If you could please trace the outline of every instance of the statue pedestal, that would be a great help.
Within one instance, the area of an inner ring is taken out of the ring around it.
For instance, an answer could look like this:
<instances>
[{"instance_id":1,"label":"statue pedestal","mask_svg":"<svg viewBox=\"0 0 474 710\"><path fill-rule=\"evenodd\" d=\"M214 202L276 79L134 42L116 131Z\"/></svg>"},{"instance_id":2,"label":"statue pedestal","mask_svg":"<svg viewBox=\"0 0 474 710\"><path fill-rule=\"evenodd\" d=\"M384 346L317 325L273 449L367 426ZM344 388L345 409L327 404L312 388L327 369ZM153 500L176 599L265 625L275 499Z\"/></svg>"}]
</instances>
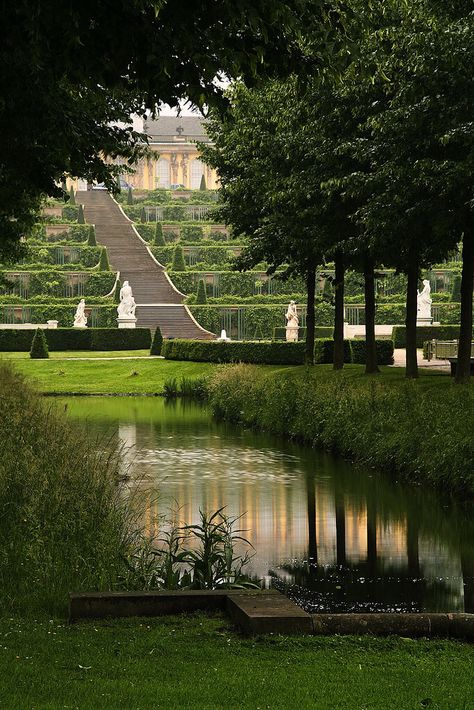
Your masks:
<instances>
[{"instance_id":1,"label":"statue pedestal","mask_svg":"<svg viewBox=\"0 0 474 710\"><path fill-rule=\"evenodd\" d=\"M119 317L117 318L118 328L135 328L137 319L136 317Z\"/></svg>"},{"instance_id":2,"label":"statue pedestal","mask_svg":"<svg viewBox=\"0 0 474 710\"><path fill-rule=\"evenodd\" d=\"M58 327L58 321L56 320L47 320L47 324L49 329L54 329Z\"/></svg>"},{"instance_id":3,"label":"statue pedestal","mask_svg":"<svg viewBox=\"0 0 474 710\"><path fill-rule=\"evenodd\" d=\"M288 326L286 328L286 341L289 342L297 342L298 340L298 327L294 327Z\"/></svg>"},{"instance_id":4,"label":"statue pedestal","mask_svg":"<svg viewBox=\"0 0 474 710\"><path fill-rule=\"evenodd\" d=\"M432 316L427 318L417 318L416 325L419 326L430 326L433 324L433 320Z\"/></svg>"}]
</instances>

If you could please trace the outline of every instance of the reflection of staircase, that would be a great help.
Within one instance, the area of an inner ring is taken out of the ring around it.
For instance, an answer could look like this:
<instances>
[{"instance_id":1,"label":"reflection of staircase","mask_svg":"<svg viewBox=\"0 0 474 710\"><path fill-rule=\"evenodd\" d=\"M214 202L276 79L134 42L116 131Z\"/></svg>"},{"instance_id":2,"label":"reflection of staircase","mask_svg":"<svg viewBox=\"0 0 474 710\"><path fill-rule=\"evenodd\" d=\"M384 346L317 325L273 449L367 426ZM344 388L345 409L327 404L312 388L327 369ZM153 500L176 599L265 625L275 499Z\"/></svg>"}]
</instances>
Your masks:
<instances>
[{"instance_id":1,"label":"reflection of staircase","mask_svg":"<svg viewBox=\"0 0 474 710\"><path fill-rule=\"evenodd\" d=\"M85 191L77 193L77 200L84 205L86 221L95 225L97 242L101 245L106 246L111 267L120 273L120 281L129 280L137 306L136 314L138 327L148 327L153 329L159 326L164 337L180 337L202 339L212 339L214 335L200 327L194 320L187 307L183 305L184 297L174 286L168 278L164 268L152 257L146 245L136 233L130 221L106 191Z\"/></svg>"}]
</instances>

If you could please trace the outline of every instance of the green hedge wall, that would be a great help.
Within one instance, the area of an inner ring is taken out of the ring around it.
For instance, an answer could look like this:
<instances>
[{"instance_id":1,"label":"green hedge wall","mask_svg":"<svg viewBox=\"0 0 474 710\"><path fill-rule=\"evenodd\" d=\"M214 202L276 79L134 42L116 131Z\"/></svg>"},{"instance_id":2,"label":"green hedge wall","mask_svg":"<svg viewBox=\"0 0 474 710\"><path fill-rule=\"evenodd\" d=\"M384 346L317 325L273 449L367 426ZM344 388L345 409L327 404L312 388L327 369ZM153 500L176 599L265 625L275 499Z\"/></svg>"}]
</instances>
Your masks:
<instances>
[{"instance_id":1,"label":"green hedge wall","mask_svg":"<svg viewBox=\"0 0 474 710\"><path fill-rule=\"evenodd\" d=\"M40 295L56 297L73 296L75 295L87 297L96 296L106 296L112 289L115 282L115 272L83 272L88 276L80 292L78 286L70 287L67 284L67 275L62 270L50 270L28 271L25 268L22 273L29 273L29 278L28 285L21 288L14 289L20 296L29 297ZM9 281L15 283L15 280L7 277L7 273L12 273L12 270L4 271L0 271L0 279L3 275Z\"/></svg>"},{"instance_id":2,"label":"green hedge wall","mask_svg":"<svg viewBox=\"0 0 474 710\"><path fill-rule=\"evenodd\" d=\"M234 296L243 297L256 295L255 283L259 280L258 272L247 272L241 273L233 271L217 271L214 279L220 296L226 295L230 297ZM273 278L270 286L263 284L262 293L266 294L270 288L272 295L279 295L286 294L290 297L294 294L303 293L305 289L303 281L297 278L284 281L278 278ZM203 277L203 271L196 270L192 271L188 269L184 272L170 272L169 276L177 288L185 294L195 293L199 279ZM206 284L207 296L214 296L214 291L212 284ZM333 307L325 302L324 306L333 313Z\"/></svg>"},{"instance_id":3,"label":"green hedge wall","mask_svg":"<svg viewBox=\"0 0 474 710\"><path fill-rule=\"evenodd\" d=\"M334 342L332 339L316 339L314 349L314 360L315 364L329 364L333 362ZM351 349L349 340L344 340L344 363L351 363Z\"/></svg>"},{"instance_id":4,"label":"green hedge wall","mask_svg":"<svg viewBox=\"0 0 474 710\"><path fill-rule=\"evenodd\" d=\"M333 330L334 330L332 326L324 326L320 327L315 327L315 339L327 338L331 339L333 335ZM286 340L286 327L277 327L273 329L273 340ZM302 327L298 328L298 340L306 340L306 335L307 329Z\"/></svg>"},{"instance_id":5,"label":"green hedge wall","mask_svg":"<svg viewBox=\"0 0 474 710\"><path fill-rule=\"evenodd\" d=\"M392 340L376 340L377 363L380 365L392 365L394 361L393 355L394 345ZM366 340L350 340L351 352L351 362L354 364L365 364L366 360Z\"/></svg>"},{"instance_id":6,"label":"green hedge wall","mask_svg":"<svg viewBox=\"0 0 474 710\"><path fill-rule=\"evenodd\" d=\"M439 326L421 326L417 327L417 335L416 340L417 348L422 348L424 343L429 340L453 340L459 338L460 325L441 325ZM402 348L406 347L406 330L405 326L397 326L393 328L392 338L395 348Z\"/></svg>"},{"instance_id":7,"label":"green hedge wall","mask_svg":"<svg viewBox=\"0 0 474 710\"><path fill-rule=\"evenodd\" d=\"M74 320L77 303L69 305L52 303L44 304L36 304L28 305L23 304L22 308L27 310L27 318L18 318L17 315L19 308L12 305L0 305L0 322L9 323L21 322L40 323L45 323L49 320L57 320L60 326L66 328L71 327ZM116 305L101 305L85 304L91 306L94 311L94 317L90 316L88 323L90 326L107 328L113 328L117 326L117 314Z\"/></svg>"},{"instance_id":8,"label":"green hedge wall","mask_svg":"<svg viewBox=\"0 0 474 710\"><path fill-rule=\"evenodd\" d=\"M79 205L69 205L62 208L62 218L72 221L77 221L79 213Z\"/></svg>"},{"instance_id":9,"label":"green hedge wall","mask_svg":"<svg viewBox=\"0 0 474 710\"><path fill-rule=\"evenodd\" d=\"M87 242L90 225L80 225L78 224L64 225L64 230L56 234L52 234L46 237L46 229L44 224L39 223L34 226L28 241L33 241L37 240L43 242L52 243L61 242L68 242L83 243Z\"/></svg>"},{"instance_id":10,"label":"green hedge wall","mask_svg":"<svg viewBox=\"0 0 474 710\"><path fill-rule=\"evenodd\" d=\"M304 363L304 343L246 342L223 342L179 339L164 340L162 347L162 355L168 360L188 360L221 363L240 362L259 364L274 364L297 365Z\"/></svg>"},{"instance_id":11,"label":"green hedge wall","mask_svg":"<svg viewBox=\"0 0 474 710\"><path fill-rule=\"evenodd\" d=\"M151 342L151 334L149 329L143 328L128 329L110 328L87 328L83 329L71 328L44 329L49 351L70 351L85 350L100 351L149 349ZM0 351L7 352L26 352L30 350L35 331L34 329L28 330L0 329Z\"/></svg>"},{"instance_id":12,"label":"green hedge wall","mask_svg":"<svg viewBox=\"0 0 474 710\"><path fill-rule=\"evenodd\" d=\"M220 267L225 266L229 267L235 256L234 252L225 246L202 246L192 249L196 262L203 266L203 270L209 269L212 265ZM173 256L174 246L166 246L164 247L151 247L152 252L157 259L161 263L166 266L171 264ZM188 266L190 262L190 256L185 253L185 261ZM197 264L191 268L197 271Z\"/></svg>"},{"instance_id":13,"label":"green hedge wall","mask_svg":"<svg viewBox=\"0 0 474 710\"><path fill-rule=\"evenodd\" d=\"M43 246L29 246L27 258L23 260L23 264L33 263L54 264L59 264L72 263L91 268L97 266L100 257L101 247L77 246L66 246L66 257L70 262L65 262L62 254L64 247L56 245L53 246L45 245Z\"/></svg>"}]
</instances>

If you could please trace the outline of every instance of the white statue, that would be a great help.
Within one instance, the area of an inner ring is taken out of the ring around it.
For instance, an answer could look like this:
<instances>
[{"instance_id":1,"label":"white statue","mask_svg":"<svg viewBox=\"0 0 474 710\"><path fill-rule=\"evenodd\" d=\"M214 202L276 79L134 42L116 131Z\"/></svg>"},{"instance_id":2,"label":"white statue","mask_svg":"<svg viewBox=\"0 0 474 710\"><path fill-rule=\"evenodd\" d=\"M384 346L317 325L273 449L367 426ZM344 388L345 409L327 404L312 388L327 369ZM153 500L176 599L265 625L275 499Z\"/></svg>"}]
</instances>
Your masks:
<instances>
[{"instance_id":1,"label":"white statue","mask_svg":"<svg viewBox=\"0 0 474 710\"><path fill-rule=\"evenodd\" d=\"M299 320L296 305L294 300L290 300L287 311L285 315L287 321L286 328L286 338L287 342L298 342L298 332Z\"/></svg>"},{"instance_id":2,"label":"white statue","mask_svg":"<svg viewBox=\"0 0 474 710\"><path fill-rule=\"evenodd\" d=\"M136 305L129 282L125 280L120 291L120 302L117 308L117 311L119 318L134 318L135 316Z\"/></svg>"},{"instance_id":3,"label":"white statue","mask_svg":"<svg viewBox=\"0 0 474 710\"><path fill-rule=\"evenodd\" d=\"M230 342L231 339L228 337L225 329L222 329L221 332L220 337L216 340L219 341Z\"/></svg>"},{"instance_id":4,"label":"white statue","mask_svg":"<svg viewBox=\"0 0 474 710\"><path fill-rule=\"evenodd\" d=\"M431 312L431 308L432 300L430 296L431 289L429 280L426 279L422 281L424 287L422 291L418 291L417 298L417 320L420 321L432 320Z\"/></svg>"},{"instance_id":5,"label":"white statue","mask_svg":"<svg viewBox=\"0 0 474 710\"><path fill-rule=\"evenodd\" d=\"M87 326L87 318L85 314L85 300L81 299L78 305L75 313L73 327L79 328L83 328Z\"/></svg>"}]
</instances>

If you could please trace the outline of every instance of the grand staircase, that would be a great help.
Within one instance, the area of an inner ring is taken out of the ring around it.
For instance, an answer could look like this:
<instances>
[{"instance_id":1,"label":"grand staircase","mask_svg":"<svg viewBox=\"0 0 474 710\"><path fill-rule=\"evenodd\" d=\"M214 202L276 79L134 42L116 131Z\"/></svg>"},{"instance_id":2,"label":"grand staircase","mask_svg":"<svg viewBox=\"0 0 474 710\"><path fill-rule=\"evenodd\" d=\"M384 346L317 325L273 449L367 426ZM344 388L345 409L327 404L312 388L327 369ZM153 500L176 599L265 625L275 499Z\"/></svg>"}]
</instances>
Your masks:
<instances>
[{"instance_id":1,"label":"grand staircase","mask_svg":"<svg viewBox=\"0 0 474 710\"><path fill-rule=\"evenodd\" d=\"M153 329L159 326L164 338L176 337L200 339L212 339L216 336L199 326L183 302L185 297L174 286L169 279L164 268L152 257L146 245L136 233L130 221L106 191L78 191L76 200L84 205L85 217L87 222L95 225L97 243L106 247L111 268L120 272L120 282L129 281L136 302L137 327L145 327Z\"/></svg>"}]
</instances>

